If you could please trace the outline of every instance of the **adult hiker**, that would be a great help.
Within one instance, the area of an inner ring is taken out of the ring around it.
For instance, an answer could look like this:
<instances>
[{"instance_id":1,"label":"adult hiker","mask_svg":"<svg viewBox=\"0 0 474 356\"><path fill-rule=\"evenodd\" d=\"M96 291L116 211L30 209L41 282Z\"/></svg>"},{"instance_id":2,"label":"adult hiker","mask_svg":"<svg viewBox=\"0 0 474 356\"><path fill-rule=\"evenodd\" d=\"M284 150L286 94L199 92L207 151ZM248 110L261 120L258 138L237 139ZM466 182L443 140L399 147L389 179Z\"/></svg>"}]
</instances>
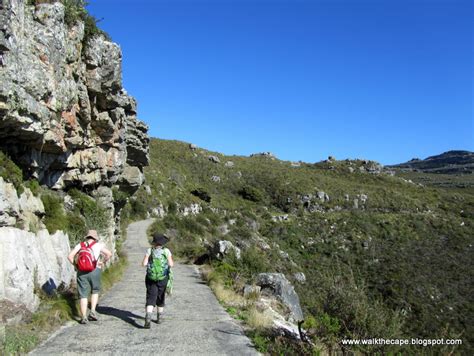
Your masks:
<instances>
[{"instance_id":1,"label":"adult hiker","mask_svg":"<svg viewBox=\"0 0 474 356\"><path fill-rule=\"evenodd\" d=\"M101 277L102 269L106 262L111 258L112 254L103 243L99 242L99 237L96 230L89 230L83 241L75 246L68 256L68 260L76 267L77 273L77 288L80 300L81 324L86 324L90 321L97 321L98 319L96 311L96 307L98 303L99 295L101 288ZM91 309L87 317L88 298L90 293Z\"/></svg>"},{"instance_id":2,"label":"adult hiker","mask_svg":"<svg viewBox=\"0 0 474 356\"><path fill-rule=\"evenodd\" d=\"M147 271L145 280L146 288L146 301L145 312L146 312L144 328L150 329L151 324L151 320L154 307L157 306L157 324L161 322L161 317L164 309L165 301L165 295L170 273L170 269L174 264L171 251L163 246L169 241L167 237L158 233L154 233L151 245L153 246L147 250L142 263L142 266L147 267Z\"/></svg>"}]
</instances>

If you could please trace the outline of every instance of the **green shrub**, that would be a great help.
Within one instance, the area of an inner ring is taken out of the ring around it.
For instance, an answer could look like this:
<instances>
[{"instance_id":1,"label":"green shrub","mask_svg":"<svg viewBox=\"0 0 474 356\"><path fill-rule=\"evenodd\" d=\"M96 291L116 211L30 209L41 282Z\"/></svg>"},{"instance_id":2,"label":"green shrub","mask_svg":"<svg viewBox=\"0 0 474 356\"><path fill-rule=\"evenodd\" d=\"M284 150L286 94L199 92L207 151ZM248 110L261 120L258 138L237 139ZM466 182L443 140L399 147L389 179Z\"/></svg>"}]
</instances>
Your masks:
<instances>
[{"instance_id":1,"label":"green shrub","mask_svg":"<svg viewBox=\"0 0 474 356\"><path fill-rule=\"evenodd\" d=\"M68 193L73 199L75 204L74 208L74 212L81 215L83 217L86 230L93 229L97 230L100 233L105 233L109 227L111 222L110 219L112 218L109 213L109 212L100 202L77 189L71 189ZM77 222L77 214L75 218Z\"/></svg>"},{"instance_id":2,"label":"green shrub","mask_svg":"<svg viewBox=\"0 0 474 356\"><path fill-rule=\"evenodd\" d=\"M45 209L44 223L49 233L54 233L58 230L67 231L68 223L65 211L64 211L62 198L51 192L40 195Z\"/></svg>"},{"instance_id":3,"label":"green shrub","mask_svg":"<svg viewBox=\"0 0 474 356\"><path fill-rule=\"evenodd\" d=\"M130 194L120 189L118 186L114 186L112 189L113 198L115 206L119 208L119 209L123 207L127 203L130 196Z\"/></svg>"},{"instance_id":4,"label":"green shrub","mask_svg":"<svg viewBox=\"0 0 474 356\"><path fill-rule=\"evenodd\" d=\"M40 194L41 188L41 187L39 183L36 179L30 179L24 183L25 187L29 188L32 193L34 196L38 196Z\"/></svg>"},{"instance_id":5,"label":"green shrub","mask_svg":"<svg viewBox=\"0 0 474 356\"><path fill-rule=\"evenodd\" d=\"M132 199L131 201L130 199L131 211L131 215L136 219L145 218L147 213L147 207L144 202L138 199Z\"/></svg>"},{"instance_id":6,"label":"green shrub","mask_svg":"<svg viewBox=\"0 0 474 356\"><path fill-rule=\"evenodd\" d=\"M244 186L238 193L242 198L255 202L262 202L264 199L264 194L262 191L255 187L251 186Z\"/></svg>"},{"instance_id":7,"label":"green shrub","mask_svg":"<svg viewBox=\"0 0 474 356\"><path fill-rule=\"evenodd\" d=\"M203 189L202 188L198 188L191 191L191 194L197 197L206 202L211 202L211 198L209 194Z\"/></svg>"},{"instance_id":8,"label":"green shrub","mask_svg":"<svg viewBox=\"0 0 474 356\"><path fill-rule=\"evenodd\" d=\"M5 181L13 184L18 191L23 182L23 176L22 171L4 152L0 151L0 175Z\"/></svg>"},{"instance_id":9,"label":"green shrub","mask_svg":"<svg viewBox=\"0 0 474 356\"><path fill-rule=\"evenodd\" d=\"M84 237L88 230L84 217L77 212L67 212L66 215L67 221L67 225L66 230L68 234L70 243L73 246L80 242Z\"/></svg>"}]
</instances>

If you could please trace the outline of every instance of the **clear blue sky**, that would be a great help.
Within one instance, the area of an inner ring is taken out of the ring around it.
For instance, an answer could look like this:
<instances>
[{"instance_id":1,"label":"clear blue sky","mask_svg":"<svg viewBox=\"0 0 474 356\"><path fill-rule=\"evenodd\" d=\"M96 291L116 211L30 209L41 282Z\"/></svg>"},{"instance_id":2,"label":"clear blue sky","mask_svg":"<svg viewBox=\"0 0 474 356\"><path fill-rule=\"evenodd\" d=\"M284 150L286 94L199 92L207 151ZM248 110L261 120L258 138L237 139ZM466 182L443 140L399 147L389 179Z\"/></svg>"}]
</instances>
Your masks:
<instances>
[{"instance_id":1,"label":"clear blue sky","mask_svg":"<svg viewBox=\"0 0 474 356\"><path fill-rule=\"evenodd\" d=\"M150 136L194 143L201 147L227 154L247 155L269 150L284 160L315 162L332 155L339 159L350 158L373 159L385 164L400 163L415 157L423 158L452 149L474 150L473 97L473 37L474 9L471 0L274 0L91 0L88 9L96 17L103 20L98 24L123 48L123 85L138 101L139 118L150 125Z\"/></svg>"}]
</instances>

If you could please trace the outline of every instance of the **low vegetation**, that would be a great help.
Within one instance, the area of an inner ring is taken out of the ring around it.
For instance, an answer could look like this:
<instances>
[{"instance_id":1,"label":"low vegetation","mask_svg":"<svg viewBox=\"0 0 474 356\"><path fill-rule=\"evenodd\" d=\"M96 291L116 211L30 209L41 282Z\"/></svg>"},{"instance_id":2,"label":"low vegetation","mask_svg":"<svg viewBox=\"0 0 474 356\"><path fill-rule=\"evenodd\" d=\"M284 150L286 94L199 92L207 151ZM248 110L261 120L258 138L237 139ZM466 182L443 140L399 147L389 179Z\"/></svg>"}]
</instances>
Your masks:
<instances>
[{"instance_id":1,"label":"low vegetation","mask_svg":"<svg viewBox=\"0 0 474 356\"><path fill-rule=\"evenodd\" d=\"M186 143L153 139L151 143L151 165L145 171L151 194L141 189L136 200L152 214L154 207L166 211L166 215L154 224L153 229L166 232L171 238L170 248L185 260L208 264L213 268L209 280L227 307L236 308L236 315L243 319L246 308L240 310L227 301L229 295L242 295L243 286L254 282L257 272L283 272L296 287L305 315L305 326L317 347L312 351L305 346L292 344L261 331L254 332L253 340L258 347L270 353L310 353L317 350L376 352L420 352L419 348L362 346L348 348L340 343L343 338L462 338L463 346L435 351L464 352L472 349L474 331L469 321L474 317L466 296L473 293L472 227L474 223L474 190L471 185L437 186L383 173L368 174L378 164L360 160L328 161L315 164L286 162L267 156L244 157L223 155L197 148L193 149ZM210 250L218 240L228 240L242 250L241 260L229 255L219 260ZM294 278L295 272L304 272L307 281L302 285ZM469 182L473 177L465 176L456 179ZM220 163L216 163L209 156L219 157ZM192 206L199 206L199 211L190 212Z\"/></svg>"}]
</instances>

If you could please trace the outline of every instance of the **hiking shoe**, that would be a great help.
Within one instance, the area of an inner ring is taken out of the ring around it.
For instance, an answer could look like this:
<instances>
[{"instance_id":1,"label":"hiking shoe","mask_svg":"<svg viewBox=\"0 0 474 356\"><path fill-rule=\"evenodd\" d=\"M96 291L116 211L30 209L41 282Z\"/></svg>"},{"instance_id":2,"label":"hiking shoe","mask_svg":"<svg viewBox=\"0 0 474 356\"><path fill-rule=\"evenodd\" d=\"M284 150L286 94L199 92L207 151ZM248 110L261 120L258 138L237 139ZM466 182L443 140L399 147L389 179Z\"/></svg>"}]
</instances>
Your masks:
<instances>
[{"instance_id":1,"label":"hiking shoe","mask_svg":"<svg viewBox=\"0 0 474 356\"><path fill-rule=\"evenodd\" d=\"M96 312L91 310L89 314L88 320L91 321L96 321L98 320L98 316L97 316Z\"/></svg>"},{"instance_id":2,"label":"hiking shoe","mask_svg":"<svg viewBox=\"0 0 474 356\"><path fill-rule=\"evenodd\" d=\"M158 324L162 323L162 317L161 313L157 313L157 318L156 323Z\"/></svg>"},{"instance_id":3,"label":"hiking shoe","mask_svg":"<svg viewBox=\"0 0 474 356\"><path fill-rule=\"evenodd\" d=\"M86 319L85 317L81 319L80 324L84 324L82 325L88 324L88 322L89 322L87 318Z\"/></svg>"},{"instance_id":4,"label":"hiking shoe","mask_svg":"<svg viewBox=\"0 0 474 356\"><path fill-rule=\"evenodd\" d=\"M151 313L146 313L145 321L144 326L145 329L150 329L151 325Z\"/></svg>"}]
</instances>

